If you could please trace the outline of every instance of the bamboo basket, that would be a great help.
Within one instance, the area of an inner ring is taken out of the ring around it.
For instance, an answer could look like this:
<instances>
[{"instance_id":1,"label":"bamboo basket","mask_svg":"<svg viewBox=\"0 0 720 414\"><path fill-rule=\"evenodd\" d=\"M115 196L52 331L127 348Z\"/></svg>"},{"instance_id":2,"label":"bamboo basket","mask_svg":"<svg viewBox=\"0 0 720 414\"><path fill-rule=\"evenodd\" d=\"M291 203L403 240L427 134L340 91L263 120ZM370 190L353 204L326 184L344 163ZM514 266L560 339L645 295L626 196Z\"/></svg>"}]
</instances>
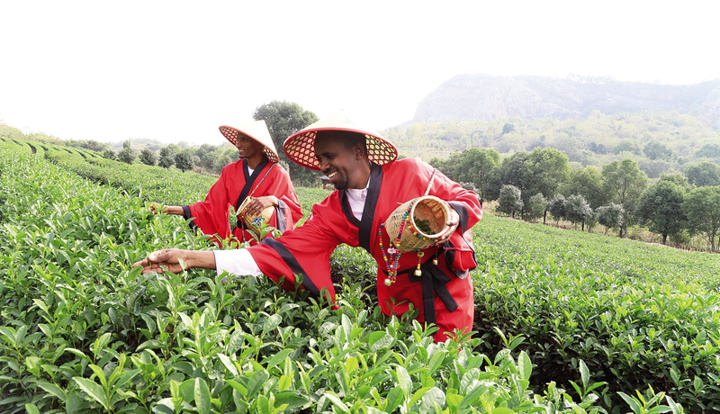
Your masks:
<instances>
[{"instance_id":1,"label":"bamboo basket","mask_svg":"<svg viewBox=\"0 0 720 414\"><path fill-rule=\"evenodd\" d=\"M258 214L249 215L244 212L247 205L255 199L249 195L239 207L238 214L238 218L244 222L246 229L250 230L260 237L262 223L268 224L275 208L271 206L264 209Z\"/></svg>"},{"instance_id":2,"label":"bamboo basket","mask_svg":"<svg viewBox=\"0 0 720 414\"><path fill-rule=\"evenodd\" d=\"M388 218L385 222L385 227L391 243L395 245L398 239L398 234L404 218L409 209L399 244L395 246L402 252L408 252L422 250L435 242L448 227L446 223L450 216L449 207L446 202L434 196L427 195L409 201L399 206ZM432 233L427 233L420 230L417 224L418 220L427 221Z\"/></svg>"}]
</instances>

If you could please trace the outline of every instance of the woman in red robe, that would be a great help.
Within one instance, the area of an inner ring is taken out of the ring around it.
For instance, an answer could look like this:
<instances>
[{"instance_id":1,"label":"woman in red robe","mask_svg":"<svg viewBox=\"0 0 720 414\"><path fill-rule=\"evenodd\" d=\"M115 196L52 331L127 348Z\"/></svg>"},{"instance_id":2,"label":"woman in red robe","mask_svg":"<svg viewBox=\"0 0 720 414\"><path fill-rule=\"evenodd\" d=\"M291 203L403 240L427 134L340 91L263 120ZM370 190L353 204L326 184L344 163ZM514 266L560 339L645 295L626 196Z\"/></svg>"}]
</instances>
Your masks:
<instances>
[{"instance_id":1,"label":"woman in red robe","mask_svg":"<svg viewBox=\"0 0 720 414\"><path fill-rule=\"evenodd\" d=\"M261 120L238 126L220 126L220 131L238 150L240 160L230 164L223 169L218 180L211 188L205 200L191 205L162 207L155 203L150 208L155 212L161 210L168 214L182 215L186 219L192 219L189 226L199 228L204 234L215 235L215 240L218 245L232 234L240 242L248 241L252 245L257 244L255 238L243 221L238 218L237 225L231 233L229 218L229 207L233 206L236 212L247 197L253 197L243 212L251 215L259 213L267 207L273 207L274 211L267 224L283 232L292 228L303 215L288 172L278 163L279 159L265 122Z\"/></svg>"}]
</instances>

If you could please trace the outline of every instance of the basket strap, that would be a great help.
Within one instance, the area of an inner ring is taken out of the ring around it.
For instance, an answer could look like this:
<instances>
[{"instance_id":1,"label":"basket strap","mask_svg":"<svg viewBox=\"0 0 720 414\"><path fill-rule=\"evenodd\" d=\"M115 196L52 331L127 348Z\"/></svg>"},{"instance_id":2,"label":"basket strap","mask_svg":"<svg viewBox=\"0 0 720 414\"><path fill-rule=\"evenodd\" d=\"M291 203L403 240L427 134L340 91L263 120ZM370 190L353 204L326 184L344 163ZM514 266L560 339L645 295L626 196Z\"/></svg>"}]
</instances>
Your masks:
<instances>
[{"instance_id":1,"label":"basket strap","mask_svg":"<svg viewBox=\"0 0 720 414\"><path fill-rule=\"evenodd\" d=\"M434 167L432 175L428 184L428 186L424 194L424 195L428 195L434 181L437 171L436 167L435 169Z\"/></svg>"}]
</instances>

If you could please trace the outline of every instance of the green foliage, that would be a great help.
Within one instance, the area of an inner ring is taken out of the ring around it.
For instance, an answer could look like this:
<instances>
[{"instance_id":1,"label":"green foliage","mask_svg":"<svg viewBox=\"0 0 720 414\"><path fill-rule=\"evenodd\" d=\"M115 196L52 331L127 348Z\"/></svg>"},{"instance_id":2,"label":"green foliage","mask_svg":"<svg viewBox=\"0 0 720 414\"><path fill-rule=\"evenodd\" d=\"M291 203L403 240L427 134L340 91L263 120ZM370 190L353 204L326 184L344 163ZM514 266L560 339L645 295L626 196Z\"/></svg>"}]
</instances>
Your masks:
<instances>
[{"instance_id":1,"label":"green foliage","mask_svg":"<svg viewBox=\"0 0 720 414\"><path fill-rule=\"evenodd\" d=\"M564 196L560 194L556 194L553 198L549 203L548 207L548 211L556 220L558 222L566 217L566 200Z\"/></svg>"},{"instance_id":2,"label":"green foliage","mask_svg":"<svg viewBox=\"0 0 720 414\"><path fill-rule=\"evenodd\" d=\"M289 136L315 122L318 121L317 115L309 110L304 110L299 104L285 101L273 101L256 108L253 114L254 120L264 120L267 125L274 144L277 149L280 159L286 163L289 167L289 173L295 185L315 185L317 174L313 171L300 166L291 161L286 157L282 148L284 142Z\"/></svg>"},{"instance_id":3,"label":"green foliage","mask_svg":"<svg viewBox=\"0 0 720 414\"><path fill-rule=\"evenodd\" d=\"M171 167L175 165L175 155L171 147L167 146L160 150L160 155L158 161L158 166L166 169Z\"/></svg>"},{"instance_id":4,"label":"green foliage","mask_svg":"<svg viewBox=\"0 0 720 414\"><path fill-rule=\"evenodd\" d=\"M616 161L604 166L602 170L605 192L609 201L622 205L625 212L625 216L621 227L621 231L629 225L635 223L635 218L634 213L640 196L647 186L649 181L647 175L638 168L637 162L627 158L620 161Z\"/></svg>"},{"instance_id":5,"label":"green foliage","mask_svg":"<svg viewBox=\"0 0 720 414\"><path fill-rule=\"evenodd\" d=\"M685 169L684 172L690 184L699 187L712 186L716 186L720 185L720 167L716 164L706 161L700 161L700 162L688 165Z\"/></svg>"},{"instance_id":6,"label":"green foliage","mask_svg":"<svg viewBox=\"0 0 720 414\"><path fill-rule=\"evenodd\" d=\"M652 397L634 392L652 388L663 392L684 405L687 412L710 412L718 410L720 365L717 358L719 341L720 317L717 313L720 264L716 255L686 252L627 240L564 230L486 215L481 225L472 228L480 265L474 278L476 293L476 331L484 341L481 349L490 355L505 347L504 342L496 339L495 326L509 337L523 336L522 347L536 366L530 381L537 386L554 380L564 384L571 380L578 383L581 359L596 382L607 382L608 388L600 388L603 404L611 412L627 412L626 401L614 394L618 391L649 401Z\"/></svg>"},{"instance_id":7,"label":"green foliage","mask_svg":"<svg viewBox=\"0 0 720 414\"><path fill-rule=\"evenodd\" d=\"M683 212L686 214L691 232L704 234L707 238L711 245L712 251L716 248L715 239L720 233L720 186L703 187L692 190L687 196L683 205Z\"/></svg>"},{"instance_id":8,"label":"green foliage","mask_svg":"<svg viewBox=\"0 0 720 414\"><path fill-rule=\"evenodd\" d=\"M541 217L543 217L547 210L549 203L542 193L538 193L530 198L528 206L526 206L526 210L528 218L533 219L538 219Z\"/></svg>"},{"instance_id":9,"label":"green foliage","mask_svg":"<svg viewBox=\"0 0 720 414\"><path fill-rule=\"evenodd\" d=\"M621 225L624 215L624 210L622 206L614 203L610 203L609 205L605 206L598 207L595 211L597 216L598 223L606 227L605 235L609 229L617 229Z\"/></svg>"},{"instance_id":10,"label":"green foliage","mask_svg":"<svg viewBox=\"0 0 720 414\"><path fill-rule=\"evenodd\" d=\"M648 158L652 160L665 160L669 161L673 159L674 154L672 150L666 145L653 140L649 142L644 146L643 151Z\"/></svg>"},{"instance_id":11,"label":"green foliage","mask_svg":"<svg viewBox=\"0 0 720 414\"><path fill-rule=\"evenodd\" d=\"M510 185L504 185L501 189L496 210L510 215L514 217L516 211L523 209L524 204L521 197L521 191L517 187Z\"/></svg>"},{"instance_id":12,"label":"green foliage","mask_svg":"<svg viewBox=\"0 0 720 414\"><path fill-rule=\"evenodd\" d=\"M194 164L193 159L190 153L186 151L183 151L177 154L176 154L174 158L175 166L183 172L194 169Z\"/></svg>"},{"instance_id":13,"label":"green foliage","mask_svg":"<svg viewBox=\"0 0 720 414\"><path fill-rule=\"evenodd\" d=\"M650 231L663 235L663 245L666 241L668 235L674 235L682 232L686 225L686 217L682 212L682 208L685 192L683 188L672 182L667 180L661 181L647 189L642 195L639 201L636 214L644 225L647 225Z\"/></svg>"},{"instance_id":14,"label":"green foliage","mask_svg":"<svg viewBox=\"0 0 720 414\"><path fill-rule=\"evenodd\" d=\"M117 158L116 154L113 150L109 149L108 149L104 151L103 152L103 157L110 160L116 160Z\"/></svg>"},{"instance_id":15,"label":"green foliage","mask_svg":"<svg viewBox=\"0 0 720 414\"><path fill-rule=\"evenodd\" d=\"M587 166L589 167L573 169L570 173L570 177L567 182L561 185L559 192L567 198L573 194L582 195L593 209L600 207L606 203L606 195L603 186L603 178L598 168L593 166Z\"/></svg>"},{"instance_id":16,"label":"green foliage","mask_svg":"<svg viewBox=\"0 0 720 414\"><path fill-rule=\"evenodd\" d=\"M121 162L123 162L127 164L131 164L135 161L136 156L129 144L129 141L126 141L126 147L125 144L122 150L118 152L117 156L117 160Z\"/></svg>"},{"instance_id":17,"label":"green foliage","mask_svg":"<svg viewBox=\"0 0 720 414\"><path fill-rule=\"evenodd\" d=\"M139 158L142 163L146 165L153 166L156 164L156 158L154 152L148 149L143 149L140 154Z\"/></svg>"},{"instance_id":18,"label":"green foliage","mask_svg":"<svg viewBox=\"0 0 720 414\"><path fill-rule=\"evenodd\" d=\"M584 228L585 222L591 218L593 211L582 195L572 195L566 199L565 206L565 218L575 224L576 228L578 223L582 223Z\"/></svg>"}]
</instances>

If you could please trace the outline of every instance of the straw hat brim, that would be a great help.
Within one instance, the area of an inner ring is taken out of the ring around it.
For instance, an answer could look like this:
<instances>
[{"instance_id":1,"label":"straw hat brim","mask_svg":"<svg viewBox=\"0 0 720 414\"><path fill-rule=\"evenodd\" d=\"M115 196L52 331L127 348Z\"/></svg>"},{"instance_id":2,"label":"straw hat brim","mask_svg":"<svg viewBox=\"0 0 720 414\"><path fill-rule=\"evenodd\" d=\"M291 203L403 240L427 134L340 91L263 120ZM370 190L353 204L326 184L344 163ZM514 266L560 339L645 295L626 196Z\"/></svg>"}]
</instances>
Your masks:
<instances>
[{"instance_id":1,"label":"straw hat brim","mask_svg":"<svg viewBox=\"0 0 720 414\"><path fill-rule=\"evenodd\" d=\"M270 161L275 163L279 162L279 158L273 142L266 125L264 121L257 121L250 124L246 124L237 126L220 126L219 129L225 138L235 146L237 144L239 134L242 134L252 139L261 145L263 152Z\"/></svg>"},{"instance_id":2,"label":"straw hat brim","mask_svg":"<svg viewBox=\"0 0 720 414\"><path fill-rule=\"evenodd\" d=\"M320 171L320 164L317 160L314 147L315 139L318 131L347 131L361 134L366 137L366 146L369 160L379 165L382 165L396 160L398 156L398 149L389 141L376 132L370 130L349 125L347 118L342 118L337 124L340 126L333 126L333 117L343 116L345 115L341 112L334 115L326 121L320 121L292 135L286 139L283 145L283 149L285 153L291 160L297 164L310 169Z\"/></svg>"}]
</instances>

